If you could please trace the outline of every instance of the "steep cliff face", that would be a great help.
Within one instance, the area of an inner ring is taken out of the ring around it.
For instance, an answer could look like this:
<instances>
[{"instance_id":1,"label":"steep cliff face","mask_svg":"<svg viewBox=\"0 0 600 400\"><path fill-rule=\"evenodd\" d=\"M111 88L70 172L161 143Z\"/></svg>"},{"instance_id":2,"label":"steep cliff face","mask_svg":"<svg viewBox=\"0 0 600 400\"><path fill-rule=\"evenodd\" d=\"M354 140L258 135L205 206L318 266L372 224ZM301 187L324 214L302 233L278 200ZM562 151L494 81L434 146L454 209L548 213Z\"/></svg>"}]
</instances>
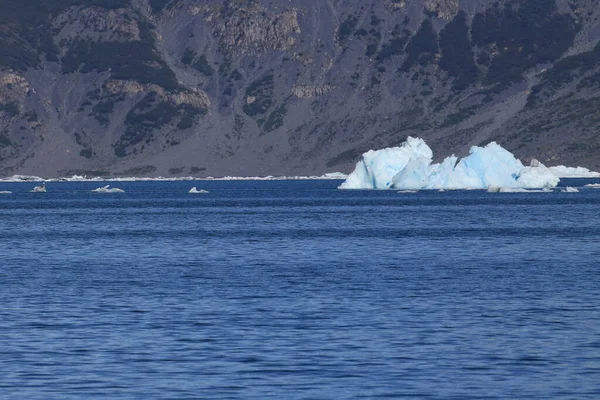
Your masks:
<instances>
[{"instance_id":1,"label":"steep cliff face","mask_svg":"<svg viewBox=\"0 0 600 400\"><path fill-rule=\"evenodd\" d=\"M387 0L369 1L347 0L308 2L297 0L59 0L23 0L16 6L8 0L0 0L0 7L7 12L0 15L0 173L52 175L238 175L305 174L350 170L362 151L397 144L410 134L425 137L438 155L464 154L470 146L495 140L523 158L534 156L548 163L580 164L599 169L600 131L600 11L593 0Z\"/></svg>"}]
</instances>

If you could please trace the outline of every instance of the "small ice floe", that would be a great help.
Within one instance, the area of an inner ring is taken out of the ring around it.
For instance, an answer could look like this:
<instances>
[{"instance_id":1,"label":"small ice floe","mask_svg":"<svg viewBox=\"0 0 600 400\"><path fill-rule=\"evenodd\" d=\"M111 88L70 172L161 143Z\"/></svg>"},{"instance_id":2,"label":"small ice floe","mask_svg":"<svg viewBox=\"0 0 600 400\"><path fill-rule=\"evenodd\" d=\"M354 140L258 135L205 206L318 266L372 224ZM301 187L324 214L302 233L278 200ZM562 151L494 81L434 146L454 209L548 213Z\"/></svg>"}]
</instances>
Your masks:
<instances>
[{"instance_id":1,"label":"small ice floe","mask_svg":"<svg viewBox=\"0 0 600 400\"><path fill-rule=\"evenodd\" d=\"M487 192L492 193L548 193L552 192L552 190L547 188L541 189L531 189L515 188L503 187L492 186L488 187Z\"/></svg>"},{"instance_id":2,"label":"small ice floe","mask_svg":"<svg viewBox=\"0 0 600 400\"><path fill-rule=\"evenodd\" d=\"M119 188L110 188L110 185L105 185L107 186L97 188L92 190L92 192L101 193L124 193L124 190L123 190Z\"/></svg>"},{"instance_id":3,"label":"small ice floe","mask_svg":"<svg viewBox=\"0 0 600 400\"><path fill-rule=\"evenodd\" d=\"M529 191L521 188L510 188L494 186L490 186L489 188L488 186L487 192L492 193L518 193L527 192Z\"/></svg>"},{"instance_id":4,"label":"small ice floe","mask_svg":"<svg viewBox=\"0 0 600 400\"><path fill-rule=\"evenodd\" d=\"M204 194L209 193L208 191L203 189L199 190L195 187L192 187L189 191L188 193L200 194Z\"/></svg>"},{"instance_id":5,"label":"small ice floe","mask_svg":"<svg viewBox=\"0 0 600 400\"><path fill-rule=\"evenodd\" d=\"M4 191L0 191L0 194L12 194L12 193L11 191L7 191L3 190Z\"/></svg>"},{"instance_id":6,"label":"small ice floe","mask_svg":"<svg viewBox=\"0 0 600 400\"><path fill-rule=\"evenodd\" d=\"M407 194L417 193L419 191L415 190L401 190L399 191L398 192L398 193Z\"/></svg>"},{"instance_id":7,"label":"small ice floe","mask_svg":"<svg viewBox=\"0 0 600 400\"><path fill-rule=\"evenodd\" d=\"M516 193L527 192L527 190L519 188L508 188L495 186L492 186L488 187L487 192L492 193Z\"/></svg>"},{"instance_id":8,"label":"small ice floe","mask_svg":"<svg viewBox=\"0 0 600 400\"><path fill-rule=\"evenodd\" d=\"M45 193L46 191L45 183L43 182L42 184L34 187L31 191L32 192L40 192Z\"/></svg>"},{"instance_id":9,"label":"small ice floe","mask_svg":"<svg viewBox=\"0 0 600 400\"><path fill-rule=\"evenodd\" d=\"M596 188L596 189L600 189L600 183L595 183L597 184L586 184L585 187Z\"/></svg>"},{"instance_id":10,"label":"small ice floe","mask_svg":"<svg viewBox=\"0 0 600 400\"><path fill-rule=\"evenodd\" d=\"M573 187L567 186L566 188L561 190L561 192L566 193L578 193L579 191L578 189Z\"/></svg>"}]
</instances>

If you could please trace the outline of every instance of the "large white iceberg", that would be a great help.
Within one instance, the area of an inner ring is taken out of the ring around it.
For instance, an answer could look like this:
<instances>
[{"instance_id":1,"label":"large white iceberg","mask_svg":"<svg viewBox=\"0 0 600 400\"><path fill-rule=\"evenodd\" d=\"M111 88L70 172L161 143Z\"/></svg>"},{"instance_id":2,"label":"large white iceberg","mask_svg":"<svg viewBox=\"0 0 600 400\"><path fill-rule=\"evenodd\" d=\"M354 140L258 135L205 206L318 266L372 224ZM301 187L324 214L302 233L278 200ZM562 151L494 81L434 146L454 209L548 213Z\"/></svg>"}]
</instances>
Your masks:
<instances>
[{"instance_id":1,"label":"large white iceberg","mask_svg":"<svg viewBox=\"0 0 600 400\"><path fill-rule=\"evenodd\" d=\"M357 164L355 169L339 187L341 189L383 189L394 188L404 190L435 189L486 189L490 187L517 188L545 188L557 186L559 179L552 171L535 160L531 166L525 166L509 152L493 141L485 147L472 146L469 156L459 159L455 156L448 157L440 164L432 164L433 153L423 139L409 137L400 147L389 148L365 153Z\"/></svg>"}]
</instances>

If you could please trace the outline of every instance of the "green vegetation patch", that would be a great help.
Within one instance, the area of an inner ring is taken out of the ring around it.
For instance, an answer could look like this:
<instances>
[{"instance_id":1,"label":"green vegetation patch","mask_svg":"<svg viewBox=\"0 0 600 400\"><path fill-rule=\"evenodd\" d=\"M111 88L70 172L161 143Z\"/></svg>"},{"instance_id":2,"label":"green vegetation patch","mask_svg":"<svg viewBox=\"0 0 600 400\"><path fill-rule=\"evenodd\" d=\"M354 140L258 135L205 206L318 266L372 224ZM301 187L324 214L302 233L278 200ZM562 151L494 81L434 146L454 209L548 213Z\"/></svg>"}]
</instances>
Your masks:
<instances>
[{"instance_id":1,"label":"green vegetation patch","mask_svg":"<svg viewBox=\"0 0 600 400\"><path fill-rule=\"evenodd\" d=\"M246 99L253 99L250 103L246 102L243 107L243 111L249 116L254 117L258 115L262 115L266 113L273 103L274 77L273 73L268 73L268 74L248 86L245 93L246 95Z\"/></svg>"},{"instance_id":2,"label":"green vegetation patch","mask_svg":"<svg viewBox=\"0 0 600 400\"><path fill-rule=\"evenodd\" d=\"M498 3L484 13L477 14L473 20L471 32L473 44L482 47L494 48L499 53L492 58L484 83L498 86L497 92L511 84L521 81L526 70L538 64L552 62L560 58L565 51L571 46L580 27L571 15L557 13L555 0L529 0L520 2L518 7L514 7L513 2L507 2L503 7Z\"/></svg>"},{"instance_id":3,"label":"green vegetation patch","mask_svg":"<svg viewBox=\"0 0 600 400\"><path fill-rule=\"evenodd\" d=\"M350 16L340 24L338 31L338 41L343 44L353 33L358 22L358 18Z\"/></svg>"},{"instance_id":4,"label":"green vegetation patch","mask_svg":"<svg viewBox=\"0 0 600 400\"><path fill-rule=\"evenodd\" d=\"M39 66L41 60L40 54L50 61L58 61L59 50L53 40L53 33L52 18L63 12L70 6L97 6L109 9L126 7L131 4L130 0L0 0L0 50L0 65L22 72L30 68Z\"/></svg>"},{"instance_id":5,"label":"green vegetation patch","mask_svg":"<svg viewBox=\"0 0 600 400\"><path fill-rule=\"evenodd\" d=\"M469 38L469 33L465 13L461 10L453 20L444 27L440 33L440 45L442 52L442 57L439 64L442 69L448 72L451 77L455 78L453 86L457 90L464 90L477 79L478 74L478 70L474 60L474 55Z\"/></svg>"},{"instance_id":6,"label":"green vegetation patch","mask_svg":"<svg viewBox=\"0 0 600 400\"><path fill-rule=\"evenodd\" d=\"M170 123L176 118L182 116L177 126L178 129L186 129L193 126L193 120L195 116L205 114L207 110L194 107L188 104L184 104L177 106L160 98L156 92L150 92L130 110L125 119L125 132L113 146L115 155L119 157L124 157L128 155L127 150L130 146L133 146L142 142L149 143L153 140L153 131L165 126Z\"/></svg>"},{"instance_id":7,"label":"green vegetation patch","mask_svg":"<svg viewBox=\"0 0 600 400\"><path fill-rule=\"evenodd\" d=\"M55 60L58 53L58 48L52 40L52 28L50 16L56 15L72 4L72 1L64 0L51 1L47 0L25 0L21 1L7 0L0 0L0 48L0 64L19 71L24 71L31 67L39 66L40 60L39 54L45 54L48 59Z\"/></svg>"},{"instance_id":8,"label":"green vegetation patch","mask_svg":"<svg viewBox=\"0 0 600 400\"><path fill-rule=\"evenodd\" d=\"M376 43L371 43L367 45L365 52L365 56L370 57L376 54L378 49L378 44Z\"/></svg>"},{"instance_id":9,"label":"green vegetation patch","mask_svg":"<svg viewBox=\"0 0 600 400\"><path fill-rule=\"evenodd\" d=\"M188 129L192 127L193 127L193 121L194 123L193 117L188 115L184 115L181 119L179 123L177 125L177 129L182 130Z\"/></svg>"},{"instance_id":10,"label":"green vegetation patch","mask_svg":"<svg viewBox=\"0 0 600 400\"><path fill-rule=\"evenodd\" d=\"M131 4L131 0L88 0L83 2L87 5L101 7L107 9L116 9L129 7ZM81 1L73 0L72 3L76 5L81 3Z\"/></svg>"},{"instance_id":11,"label":"green vegetation patch","mask_svg":"<svg viewBox=\"0 0 600 400\"><path fill-rule=\"evenodd\" d=\"M4 134L0 134L0 148L11 146L13 145L12 141Z\"/></svg>"},{"instance_id":12,"label":"green vegetation patch","mask_svg":"<svg viewBox=\"0 0 600 400\"><path fill-rule=\"evenodd\" d=\"M442 128L458 124L475 114L477 106L472 106L459 110L458 112L448 115L444 122L438 128Z\"/></svg>"},{"instance_id":13,"label":"green vegetation patch","mask_svg":"<svg viewBox=\"0 0 600 400\"><path fill-rule=\"evenodd\" d=\"M215 72L211 65L209 63L205 55L201 55L201 56L196 59L196 60L191 66L206 76L209 77L213 76L214 72Z\"/></svg>"},{"instance_id":14,"label":"green vegetation patch","mask_svg":"<svg viewBox=\"0 0 600 400\"><path fill-rule=\"evenodd\" d=\"M152 131L165 125L171 122L172 119L178 115L177 108L171 103L162 101L159 97L156 92L150 92L138 103L130 110L125 119L125 132L113 146L116 157L123 157L127 155L127 148L143 141L149 143L152 139Z\"/></svg>"},{"instance_id":15,"label":"green vegetation patch","mask_svg":"<svg viewBox=\"0 0 600 400\"><path fill-rule=\"evenodd\" d=\"M20 110L19 106L16 102L12 101L10 102L4 103L0 103L0 112L4 112L11 116L16 116L20 114Z\"/></svg>"},{"instance_id":16,"label":"green vegetation patch","mask_svg":"<svg viewBox=\"0 0 600 400\"><path fill-rule=\"evenodd\" d=\"M271 132L279 128L283 125L284 119L287 112L286 104L284 103L272 112L266 120L263 129L265 133Z\"/></svg>"},{"instance_id":17,"label":"green vegetation patch","mask_svg":"<svg viewBox=\"0 0 600 400\"><path fill-rule=\"evenodd\" d=\"M375 58L377 62L381 63L395 55L399 55L403 54L406 44L408 40L408 35L391 39L388 43L384 44L379 52Z\"/></svg>"},{"instance_id":18,"label":"green vegetation patch","mask_svg":"<svg viewBox=\"0 0 600 400\"><path fill-rule=\"evenodd\" d=\"M102 126L107 126L109 123L109 116L114 110L114 106L117 102L124 101L124 96L120 96L118 97L111 97L97 103L92 109L89 115L94 117Z\"/></svg>"},{"instance_id":19,"label":"green vegetation patch","mask_svg":"<svg viewBox=\"0 0 600 400\"><path fill-rule=\"evenodd\" d=\"M85 148L80 151L80 156L85 158L90 159L92 158L94 154L91 148Z\"/></svg>"},{"instance_id":20,"label":"green vegetation patch","mask_svg":"<svg viewBox=\"0 0 600 400\"><path fill-rule=\"evenodd\" d=\"M598 43L592 51L587 52L572 56L567 57L555 63L553 67L544 74L542 80L533 88L528 100L527 106L531 107L538 101L542 94L550 95L561 87L569 83L593 69L600 66L600 43ZM587 87L600 86L600 75L596 74L582 80L578 86L578 90Z\"/></svg>"},{"instance_id":21,"label":"green vegetation patch","mask_svg":"<svg viewBox=\"0 0 600 400\"><path fill-rule=\"evenodd\" d=\"M438 40L437 36L433 29L430 19L425 19L417 32L411 39L406 48L407 57L400 69L401 72L408 72L413 65L418 64L422 66L426 66L432 62L435 56L439 51Z\"/></svg>"},{"instance_id":22,"label":"green vegetation patch","mask_svg":"<svg viewBox=\"0 0 600 400\"><path fill-rule=\"evenodd\" d=\"M584 88L589 88L593 87L596 88L600 87L600 73L596 73L594 74L589 76L581 80L579 84L577 85L577 89L580 90Z\"/></svg>"},{"instance_id":23,"label":"green vegetation patch","mask_svg":"<svg viewBox=\"0 0 600 400\"><path fill-rule=\"evenodd\" d=\"M188 66L192 63L196 56L196 53L192 50L188 48L186 48L182 56L181 61L184 64Z\"/></svg>"},{"instance_id":24,"label":"green vegetation patch","mask_svg":"<svg viewBox=\"0 0 600 400\"><path fill-rule=\"evenodd\" d=\"M171 1L172 0L149 0L149 3L153 13L159 13L168 6Z\"/></svg>"},{"instance_id":25,"label":"green vegetation patch","mask_svg":"<svg viewBox=\"0 0 600 400\"><path fill-rule=\"evenodd\" d=\"M196 116L206 114L207 110L194 107L187 105L182 105L178 107L178 110L183 110L182 117L177 125L177 129L183 130L191 128L194 124L194 120Z\"/></svg>"},{"instance_id":26,"label":"green vegetation patch","mask_svg":"<svg viewBox=\"0 0 600 400\"><path fill-rule=\"evenodd\" d=\"M24 119L29 122L37 122L38 120L38 115L35 111L31 110L33 111L26 112L23 116Z\"/></svg>"},{"instance_id":27,"label":"green vegetation patch","mask_svg":"<svg viewBox=\"0 0 600 400\"><path fill-rule=\"evenodd\" d=\"M238 69L236 69L232 71L230 75L230 79L237 81L243 80L243 75L240 73Z\"/></svg>"},{"instance_id":28,"label":"green vegetation patch","mask_svg":"<svg viewBox=\"0 0 600 400\"><path fill-rule=\"evenodd\" d=\"M140 166L131 168L124 171L123 172L115 173L115 175L124 176L141 176L150 174L155 172L157 169L155 166L151 165L147 165L143 166Z\"/></svg>"},{"instance_id":29,"label":"green vegetation patch","mask_svg":"<svg viewBox=\"0 0 600 400\"><path fill-rule=\"evenodd\" d=\"M133 80L143 84L154 83L170 91L179 87L175 74L160 57L155 50L153 44L144 41L124 42L89 42L80 40L72 46L62 59L62 73L70 73L78 71L82 73L87 73L95 70L99 72L111 71L111 78L119 80Z\"/></svg>"},{"instance_id":30,"label":"green vegetation patch","mask_svg":"<svg viewBox=\"0 0 600 400\"><path fill-rule=\"evenodd\" d=\"M205 55L198 56L193 50L186 48L182 57L181 62L187 66L189 66L197 70L206 76L209 77L213 76L215 71L210 64L207 59Z\"/></svg>"}]
</instances>

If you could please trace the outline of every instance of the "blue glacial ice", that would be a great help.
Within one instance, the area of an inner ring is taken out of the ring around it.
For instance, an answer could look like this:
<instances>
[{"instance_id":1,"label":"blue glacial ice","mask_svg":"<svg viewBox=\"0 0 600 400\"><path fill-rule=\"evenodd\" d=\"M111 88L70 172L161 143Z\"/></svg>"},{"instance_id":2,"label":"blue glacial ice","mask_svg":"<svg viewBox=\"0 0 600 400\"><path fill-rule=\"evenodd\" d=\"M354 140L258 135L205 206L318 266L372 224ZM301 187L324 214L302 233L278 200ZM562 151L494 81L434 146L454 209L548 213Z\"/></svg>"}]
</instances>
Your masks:
<instances>
[{"instance_id":1,"label":"blue glacial ice","mask_svg":"<svg viewBox=\"0 0 600 400\"><path fill-rule=\"evenodd\" d=\"M453 155L438 164L432 164L433 155L432 151L423 139L410 137L400 146L378 150L371 150L363 154L355 169L339 187L341 189L388 189L392 188L404 190L439 189L487 189L491 187L514 188L544 188L555 187L559 181L557 175L535 159L530 166L525 166L509 152L493 141L484 147L472 146L467 157L460 159Z\"/></svg>"}]
</instances>

